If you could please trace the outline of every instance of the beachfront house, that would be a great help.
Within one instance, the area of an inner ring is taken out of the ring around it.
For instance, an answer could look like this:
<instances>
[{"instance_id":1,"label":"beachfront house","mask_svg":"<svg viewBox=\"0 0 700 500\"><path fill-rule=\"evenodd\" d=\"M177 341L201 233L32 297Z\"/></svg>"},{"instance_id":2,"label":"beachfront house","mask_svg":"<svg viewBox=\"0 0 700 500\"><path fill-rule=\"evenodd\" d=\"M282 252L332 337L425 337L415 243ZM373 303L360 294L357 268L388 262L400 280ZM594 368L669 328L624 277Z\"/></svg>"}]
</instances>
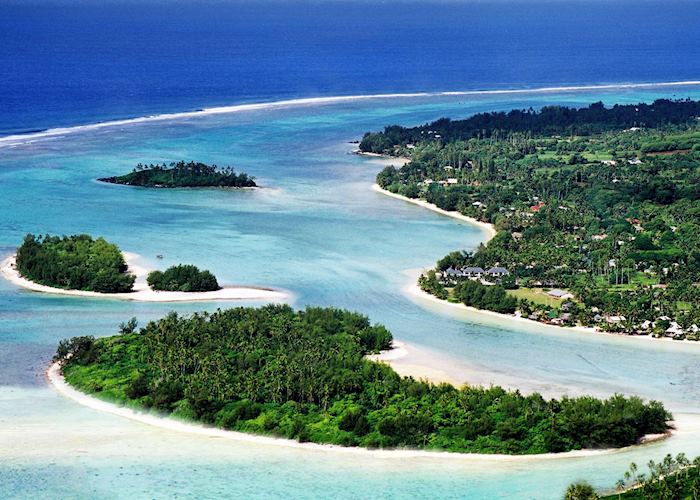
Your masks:
<instances>
[{"instance_id":1,"label":"beachfront house","mask_svg":"<svg viewBox=\"0 0 700 500\"><path fill-rule=\"evenodd\" d=\"M444 271L443 276L448 279L454 279L458 278L463 277L463 273L460 271L450 266Z\"/></svg>"},{"instance_id":2,"label":"beachfront house","mask_svg":"<svg viewBox=\"0 0 700 500\"><path fill-rule=\"evenodd\" d=\"M463 276L470 278L481 278L484 274L484 270L480 267L466 267L461 270L463 271L462 272Z\"/></svg>"},{"instance_id":3,"label":"beachfront house","mask_svg":"<svg viewBox=\"0 0 700 500\"><path fill-rule=\"evenodd\" d=\"M665 335L668 336L672 337L683 334L683 330L681 326L676 322L672 321L670 325L665 331Z\"/></svg>"},{"instance_id":4,"label":"beachfront house","mask_svg":"<svg viewBox=\"0 0 700 500\"><path fill-rule=\"evenodd\" d=\"M605 318L608 324L618 324L623 322L627 320L626 319L625 316L619 315L611 315L613 316L608 316Z\"/></svg>"},{"instance_id":5,"label":"beachfront house","mask_svg":"<svg viewBox=\"0 0 700 500\"><path fill-rule=\"evenodd\" d=\"M552 297L558 299L566 299L573 298L572 294L564 290L558 289L553 289L549 291L548 290L547 294Z\"/></svg>"},{"instance_id":6,"label":"beachfront house","mask_svg":"<svg viewBox=\"0 0 700 500\"><path fill-rule=\"evenodd\" d=\"M505 276L509 275L509 271L506 269L502 267L493 267L486 271L487 275L494 278L501 278Z\"/></svg>"}]
</instances>

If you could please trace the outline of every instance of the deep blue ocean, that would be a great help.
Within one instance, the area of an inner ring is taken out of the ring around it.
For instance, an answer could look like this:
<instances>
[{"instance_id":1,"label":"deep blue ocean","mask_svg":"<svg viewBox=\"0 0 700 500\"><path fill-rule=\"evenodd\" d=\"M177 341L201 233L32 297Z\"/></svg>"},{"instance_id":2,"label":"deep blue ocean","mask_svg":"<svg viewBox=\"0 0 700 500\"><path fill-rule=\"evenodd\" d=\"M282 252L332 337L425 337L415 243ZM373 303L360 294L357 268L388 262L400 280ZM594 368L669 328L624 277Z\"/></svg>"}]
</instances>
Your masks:
<instances>
[{"instance_id":1,"label":"deep blue ocean","mask_svg":"<svg viewBox=\"0 0 700 500\"><path fill-rule=\"evenodd\" d=\"M700 78L700 3L695 1L639 0L584 1L542 0L439 2L224 2L203 3L168 1L122 2L4 0L0 2L0 135L59 126L240 103L302 97L370 93L515 88L605 83L689 80Z\"/></svg>"}]
</instances>

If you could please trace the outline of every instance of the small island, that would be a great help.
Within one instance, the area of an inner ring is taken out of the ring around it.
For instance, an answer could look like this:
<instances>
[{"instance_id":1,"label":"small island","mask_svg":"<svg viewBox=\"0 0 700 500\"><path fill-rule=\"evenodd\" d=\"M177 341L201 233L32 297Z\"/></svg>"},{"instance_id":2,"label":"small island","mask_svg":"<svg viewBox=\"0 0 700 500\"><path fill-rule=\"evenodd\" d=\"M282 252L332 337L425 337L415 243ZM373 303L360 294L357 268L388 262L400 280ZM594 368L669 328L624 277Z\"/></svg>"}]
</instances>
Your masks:
<instances>
[{"instance_id":1,"label":"small island","mask_svg":"<svg viewBox=\"0 0 700 500\"><path fill-rule=\"evenodd\" d=\"M390 126L381 132L365 134L360 150L411 159L404 167L385 167L377 176L378 190L451 215L489 225L492 238L472 251L452 251L419 278L420 290L443 300L473 308L559 326L585 328L595 331L681 340L700 340L700 102L688 100L658 100L650 104L616 105L609 108L598 102L579 109L551 105L542 109L478 114L463 120L442 119L416 127Z\"/></svg>"},{"instance_id":2,"label":"small island","mask_svg":"<svg viewBox=\"0 0 700 500\"><path fill-rule=\"evenodd\" d=\"M227 188L252 188L257 187L254 179L243 172L237 174L232 167L219 168L215 165L210 166L200 162L191 161L188 163L180 162L160 165L156 164L144 165L139 163L130 173L120 176L101 178L97 181L109 183L152 188L216 187Z\"/></svg>"},{"instance_id":3,"label":"small island","mask_svg":"<svg viewBox=\"0 0 700 500\"><path fill-rule=\"evenodd\" d=\"M149 273L147 278L147 282L151 289L160 291L185 292L203 292L220 290L221 288L216 278L210 271L206 270L200 271L195 265L178 265L170 267L164 271L160 271L156 270Z\"/></svg>"},{"instance_id":4,"label":"small island","mask_svg":"<svg viewBox=\"0 0 700 500\"><path fill-rule=\"evenodd\" d=\"M221 286L215 276L208 270L201 270L193 265L174 265L164 271L151 271L139 263L141 257L133 253L121 252L119 248L101 237L94 239L91 235L53 236L49 235L39 236L28 234L15 254L4 259L0 265L0 273L4 278L20 287L37 292L84 297L106 298L150 302L179 302L233 300L261 300L275 302L286 301L290 295L286 292L258 286Z\"/></svg>"},{"instance_id":5,"label":"small island","mask_svg":"<svg viewBox=\"0 0 700 500\"><path fill-rule=\"evenodd\" d=\"M299 312L286 305L271 305L260 308L237 308L183 316L173 313L138 330L136 319L122 324L118 335L103 338L81 337L61 341L55 358L68 384L85 393L119 405L225 429L315 443L370 448L401 448L499 454L533 454L636 445L644 435L667 432L671 415L660 402L616 395L604 401L588 396L547 401L539 394L526 395L498 387L455 387L445 383L437 385L398 375L389 365L367 359L367 355L391 348L392 333L360 314L334 308L309 307Z\"/></svg>"},{"instance_id":6,"label":"small island","mask_svg":"<svg viewBox=\"0 0 700 500\"><path fill-rule=\"evenodd\" d=\"M18 272L27 279L40 284L56 288L107 293L127 293L133 290L135 276L127 271L127 265L121 251L116 245L108 242L102 237L95 239L86 234L67 236L38 236L27 234L16 255L16 264Z\"/></svg>"}]
</instances>

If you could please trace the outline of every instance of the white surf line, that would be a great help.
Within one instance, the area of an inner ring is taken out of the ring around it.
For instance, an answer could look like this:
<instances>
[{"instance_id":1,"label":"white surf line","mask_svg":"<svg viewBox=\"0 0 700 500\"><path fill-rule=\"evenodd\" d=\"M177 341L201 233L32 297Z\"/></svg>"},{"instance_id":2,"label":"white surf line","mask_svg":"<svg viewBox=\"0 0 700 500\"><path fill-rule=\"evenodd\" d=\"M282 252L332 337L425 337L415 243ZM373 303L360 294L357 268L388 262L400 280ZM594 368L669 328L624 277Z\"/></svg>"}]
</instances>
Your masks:
<instances>
[{"instance_id":1,"label":"white surf line","mask_svg":"<svg viewBox=\"0 0 700 500\"><path fill-rule=\"evenodd\" d=\"M207 108L199 110L151 115L134 118L100 122L91 124L53 128L43 131L24 134L16 134L0 137L0 148L23 145L44 138L55 138L78 132L143 123L183 119L202 116L291 107L316 106L364 100L383 99L395 99L419 97L526 94L569 92L577 92L595 90L603 90L700 86L700 80L690 80L686 81L606 84L534 88L452 91L394 93L300 98L268 102L250 103Z\"/></svg>"},{"instance_id":2,"label":"white surf line","mask_svg":"<svg viewBox=\"0 0 700 500\"><path fill-rule=\"evenodd\" d=\"M425 458L470 461L520 461L531 462L543 460L572 459L621 453L633 450L659 440L667 438L679 431L670 431L662 436L656 435L644 436L640 444L619 448L573 450L568 452L525 455L487 454L419 450L415 449L373 449L306 442L302 443L294 440L246 433L215 428L193 422L185 422L166 417L139 411L102 400L96 397L88 395L70 386L62 375L59 362L54 362L46 371L47 380L61 395L89 408L171 431L181 432L208 437L221 438L256 444L279 446L314 451L367 455L377 458L395 459L416 458Z\"/></svg>"}]
</instances>

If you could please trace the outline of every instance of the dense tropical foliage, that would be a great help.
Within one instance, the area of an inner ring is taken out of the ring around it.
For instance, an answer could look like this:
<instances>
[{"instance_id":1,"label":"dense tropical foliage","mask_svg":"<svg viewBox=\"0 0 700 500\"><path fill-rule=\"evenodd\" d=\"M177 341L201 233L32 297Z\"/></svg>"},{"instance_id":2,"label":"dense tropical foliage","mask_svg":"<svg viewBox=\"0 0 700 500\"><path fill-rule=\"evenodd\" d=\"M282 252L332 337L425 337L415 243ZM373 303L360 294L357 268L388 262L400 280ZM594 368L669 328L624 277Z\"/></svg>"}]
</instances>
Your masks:
<instances>
[{"instance_id":1,"label":"dense tropical foliage","mask_svg":"<svg viewBox=\"0 0 700 500\"><path fill-rule=\"evenodd\" d=\"M629 468L617 482L614 489L598 494L591 486L584 483L574 483L567 488L564 498L568 499L593 500L597 499L640 500L680 500L684 499L693 500L700 498L700 456L690 461L683 452L674 457L668 453L660 462L649 461L647 465L647 472L643 472L635 463L631 463Z\"/></svg>"},{"instance_id":2,"label":"dense tropical foliage","mask_svg":"<svg viewBox=\"0 0 700 500\"><path fill-rule=\"evenodd\" d=\"M147 275L147 283L153 290L164 291L198 292L219 290L221 288L218 283L216 278L209 270L199 270L199 268L193 265L176 265L170 267L164 271L153 271Z\"/></svg>"},{"instance_id":3,"label":"dense tropical foliage","mask_svg":"<svg viewBox=\"0 0 700 500\"><path fill-rule=\"evenodd\" d=\"M147 165L139 164L129 173L125 175L98 179L104 182L146 187L230 187L239 188L256 186L254 179L243 172L237 173L230 167L220 168L215 165L210 166L200 162L188 162L180 161L176 163L158 165L154 164Z\"/></svg>"},{"instance_id":4,"label":"dense tropical foliage","mask_svg":"<svg viewBox=\"0 0 700 500\"><path fill-rule=\"evenodd\" d=\"M695 122L700 113L700 101L659 99L651 104L617 104L607 109L601 101L581 109L559 106L547 106L539 110L532 109L503 112L480 113L465 119L452 121L448 118L442 118L427 124L410 128L397 125L388 126L382 132L366 133L359 145L361 151L392 155L408 144L416 144L422 142L450 142L474 139L499 139L515 133L523 133L535 136L574 136L589 135L635 127L656 128L674 124L687 124Z\"/></svg>"},{"instance_id":5,"label":"dense tropical foliage","mask_svg":"<svg viewBox=\"0 0 700 500\"><path fill-rule=\"evenodd\" d=\"M54 236L38 236L27 234L17 252L16 263L19 273L27 279L48 286L69 289L92 291L106 293L131 292L135 277L127 272L127 266L120 250L117 246L101 238L93 239L90 235Z\"/></svg>"},{"instance_id":6,"label":"dense tropical foliage","mask_svg":"<svg viewBox=\"0 0 700 500\"><path fill-rule=\"evenodd\" d=\"M694 339L700 339L700 148L699 103L690 101L657 101L650 105L618 106L608 109L596 104L581 110L552 107L543 110L479 115L461 122L439 122L444 128L432 124L411 129L391 128L392 133L369 134L365 139L370 143L391 137L392 147L380 151L409 156L411 161L401 168L387 167L376 177L380 187L411 198L422 198L439 207L494 224L499 233L488 243L472 251L454 252L439 261L434 275L425 275L420 282L423 289L445 299L463 301L456 286L460 279L447 279L446 270L498 266L507 270L509 275L475 280L480 285L504 288L490 293L501 296L503 291L517 300L516 310L524 316L569 325L595 325L604 330ZM546 295L551 288L569 291L573 298L553 306ZM510 309L496 300L489 300L482 306L469 299L477 308ZM477 285L462 285L471 294L484 295L488 292Z\"/></svg>"},{"instance_id":7,"label":"dense tropical foliage","mask_svg":"<svg viewBox=\"0 0 700 500\"><path fill-rule=\"evenodd\" d=\"M286 305L272 305L261 308L240 308L182 316L172 313L136 332L134 320L121 326L121 335L105 338L81 337L60 343L56 359L62 361L65 380L82 391L138 408L145 408L234 430L280 436L303 441L365 447L411 447L454 451L519 454L566 451L572 449L635 444L643 434L666 431L670 415L661 404L617 395L604 401L589 397L546 400L538 394L526 396L499 388L466 387L459 389L447 384L436 385L400 376L388 365L368 360L365 355L389 348L393 339L389 331L360 314L332 308L309 308L298 312Z\"/></svg>"}]
</instances>

